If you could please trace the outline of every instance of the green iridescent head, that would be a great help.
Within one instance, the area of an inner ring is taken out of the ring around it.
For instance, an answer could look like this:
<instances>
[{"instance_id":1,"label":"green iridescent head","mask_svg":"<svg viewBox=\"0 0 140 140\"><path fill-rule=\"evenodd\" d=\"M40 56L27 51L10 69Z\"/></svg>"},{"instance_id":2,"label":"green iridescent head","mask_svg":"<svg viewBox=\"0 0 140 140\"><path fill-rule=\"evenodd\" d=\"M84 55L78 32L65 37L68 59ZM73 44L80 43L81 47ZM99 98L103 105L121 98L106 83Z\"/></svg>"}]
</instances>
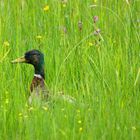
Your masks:
<instances>
[{"instance_id":1,"label":"green iridescent head","mask_svg":"<svg viewBox=\"0 0 140 140\"><path fill-rule=\"evenodd\" d=\"M35 74L39 74L44 78L45 78L44 71L44 57L43 53L39 52L41 51L36 50L33 50L26 52L23 57L18 58L12 61L12 63L25 63L32 64L34 66L35 70Z\"/></svg>"}]
</instances>

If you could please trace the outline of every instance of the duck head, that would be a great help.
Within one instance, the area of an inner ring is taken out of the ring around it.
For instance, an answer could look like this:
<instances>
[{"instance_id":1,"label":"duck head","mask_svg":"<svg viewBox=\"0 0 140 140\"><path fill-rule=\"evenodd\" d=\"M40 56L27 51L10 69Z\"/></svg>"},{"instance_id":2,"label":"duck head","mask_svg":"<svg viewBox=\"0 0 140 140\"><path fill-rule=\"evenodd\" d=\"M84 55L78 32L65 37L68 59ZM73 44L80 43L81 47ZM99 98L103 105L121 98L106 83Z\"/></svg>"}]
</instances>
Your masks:
<instances>
[{"instance_id":1,"label":"duck head","mask_svg":"<svg viewBox=\"0 0 140 140\"><path fill-rule=\"evenodd\" d=\"M45 79L44 68L44 57L43 53L42 53L38 50L31 50L27 52L23 55L25 56L23 56L12 61L11 61L13 64L18 63L25 63L30 64L34 66L35 74L38 75L42 76L43 79Z\"/></svg>"}]
</instances>

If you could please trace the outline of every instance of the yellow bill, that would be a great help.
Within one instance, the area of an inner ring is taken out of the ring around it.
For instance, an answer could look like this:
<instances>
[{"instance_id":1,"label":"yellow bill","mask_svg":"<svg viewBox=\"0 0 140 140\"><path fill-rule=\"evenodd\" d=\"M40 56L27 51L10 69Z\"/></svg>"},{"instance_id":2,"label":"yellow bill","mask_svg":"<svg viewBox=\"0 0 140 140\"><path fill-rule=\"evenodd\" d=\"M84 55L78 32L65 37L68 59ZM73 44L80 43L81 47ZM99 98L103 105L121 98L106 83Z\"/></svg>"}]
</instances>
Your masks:
<instances>
[{"instance_id":1,"label":"yellow bill","mask_svg":"<svg viewBox=\"0 0 140 140\"><path fill-rule=\"evenodd\" d=\"M22 63L27 62L27 61L24 56L19 58L18 58L10 62L13 63Z\"/></svg>"}]
</instances>

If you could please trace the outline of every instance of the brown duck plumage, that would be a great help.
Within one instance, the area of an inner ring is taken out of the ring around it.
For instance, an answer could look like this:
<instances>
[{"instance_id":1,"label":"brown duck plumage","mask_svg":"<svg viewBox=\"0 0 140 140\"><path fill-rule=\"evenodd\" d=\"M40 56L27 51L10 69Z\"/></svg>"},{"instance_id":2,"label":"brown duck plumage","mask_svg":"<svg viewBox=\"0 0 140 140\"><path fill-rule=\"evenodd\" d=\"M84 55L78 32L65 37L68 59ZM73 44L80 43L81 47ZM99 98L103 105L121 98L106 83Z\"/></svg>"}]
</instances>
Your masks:
<instances>
[{"instance_id":1,"label":"brown duck plumage","mask_svg":"<svg viewBox=\"0 0 140 140\"><path fill-rule=\"evenodd\" d=\"M41 88L42 90L45 86L44 79L42 78L40 78L36 76L34 76L34 77L31 84L30 89L31 92L33 92L33 90L37 87Z\"/></svg>"}]
</instances>

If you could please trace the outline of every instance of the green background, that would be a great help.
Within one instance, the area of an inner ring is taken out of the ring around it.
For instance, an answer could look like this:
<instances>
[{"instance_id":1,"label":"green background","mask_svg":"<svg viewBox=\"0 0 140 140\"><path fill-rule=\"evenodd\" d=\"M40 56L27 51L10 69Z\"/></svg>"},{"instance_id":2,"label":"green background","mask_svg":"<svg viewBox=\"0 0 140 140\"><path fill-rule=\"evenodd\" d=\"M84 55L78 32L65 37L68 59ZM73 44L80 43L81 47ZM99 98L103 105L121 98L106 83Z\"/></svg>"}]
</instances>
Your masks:
<instances>
[{"instance_id":1,"label":"green background","mask_svg":"<svg viewBox=\"0 0 140 140\"><path fill-rule=\"evenodd\" d=\"M113 140L117 139L121 140L139 140L140 136L140 47L140 38L139 34L140 28L140 12L139 8L140 2L137 0L128 1L124 0L67 0L69 1L54 0L0 0L0 89L0 139L5 140L56 140L60 139L69 140ZM30 85L33 75L33 67L26 64L11 65L11 60L21 56L27 51L32 49L38 49L44 53L45 61L46 83L52 94L56 95L60 92L64 92L64 94L72 96L76 99L76 103L74 104L61 100L49 101L47 105L38 106L34 105L29 106L27 97ZM94 15L100 18L95 25L93 21ZM97 35L92 34L98 29L102 31ZM82 28L80 31L77 23L82 22ZM48 4L49 10L45 12L43 8ZM39 34L42 39L38 39Z\"/></svg>"}]
</instances>

